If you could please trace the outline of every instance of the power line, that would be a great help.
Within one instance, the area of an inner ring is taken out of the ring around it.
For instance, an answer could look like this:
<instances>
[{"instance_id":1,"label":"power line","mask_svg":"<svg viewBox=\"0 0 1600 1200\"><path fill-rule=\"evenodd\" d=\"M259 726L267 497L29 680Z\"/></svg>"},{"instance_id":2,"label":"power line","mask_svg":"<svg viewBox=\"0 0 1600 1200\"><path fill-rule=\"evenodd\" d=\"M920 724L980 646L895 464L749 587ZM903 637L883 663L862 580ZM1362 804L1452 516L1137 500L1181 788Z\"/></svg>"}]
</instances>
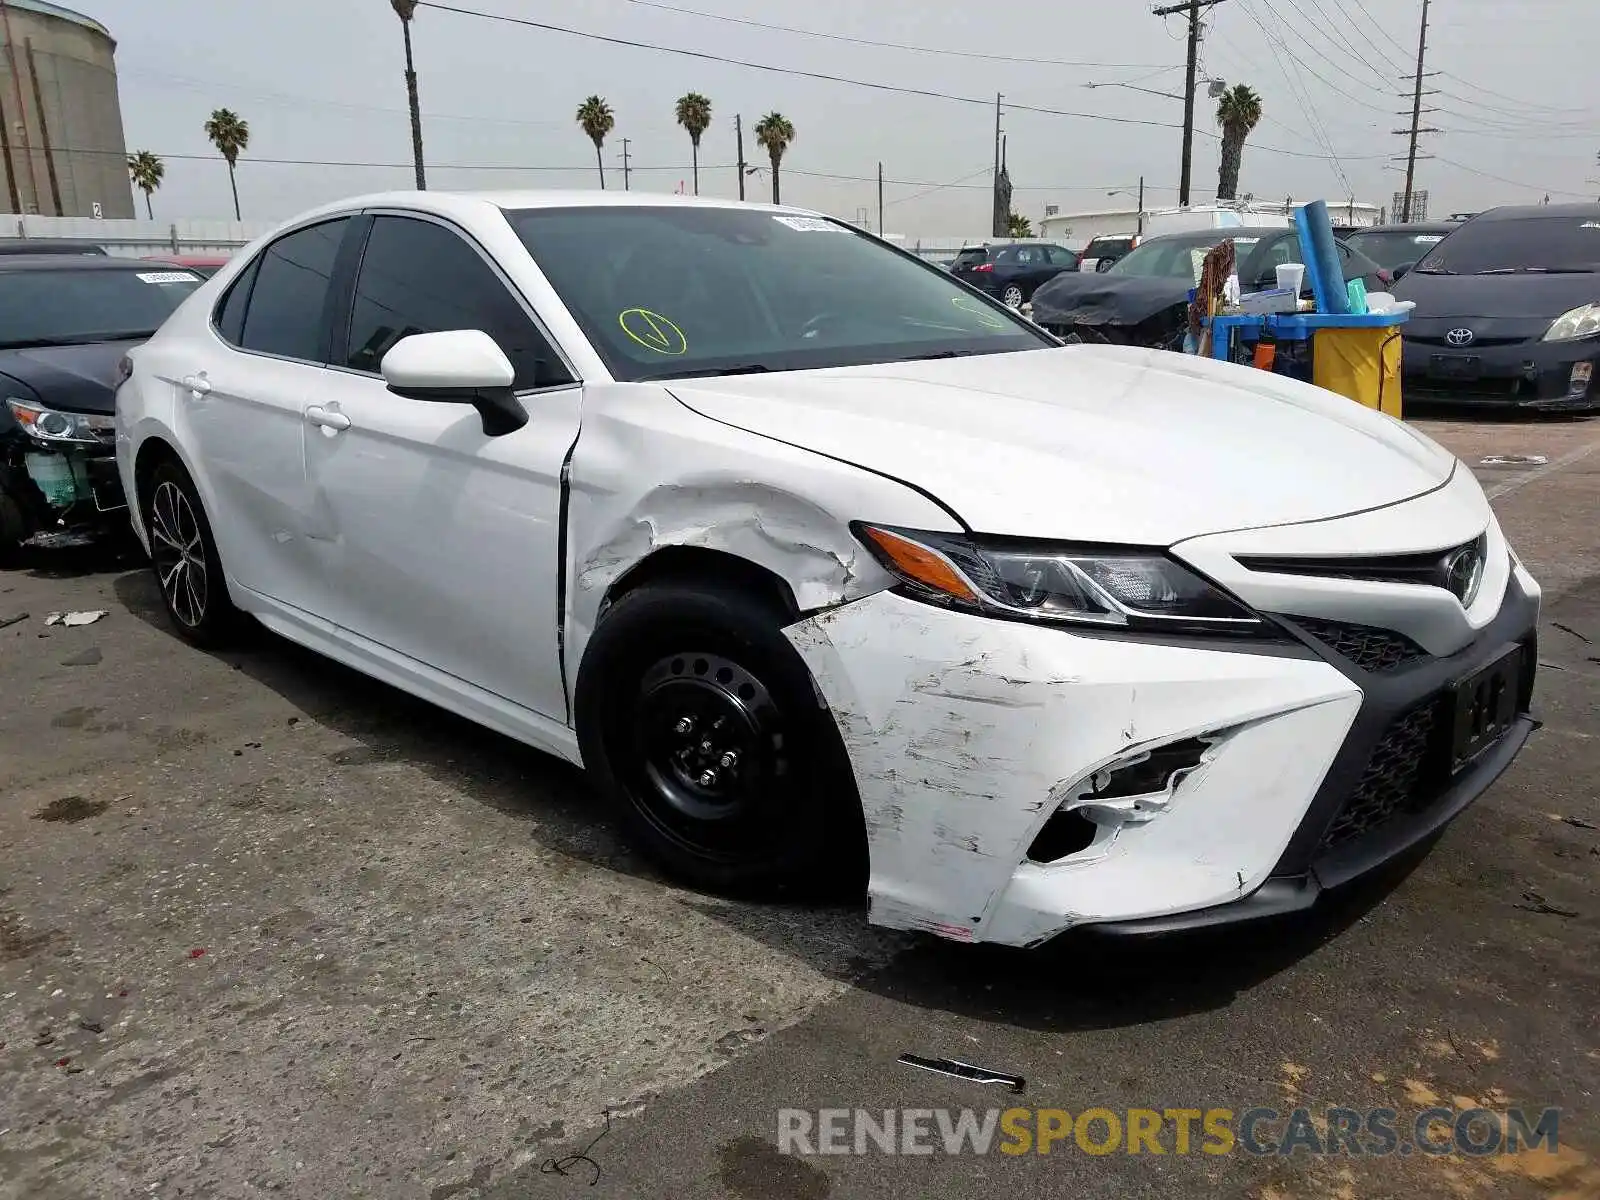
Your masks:
<instances>
[{"instance_id":1,"label":"power line","mask_svg":"<svg viewBox=\"0 0 1600 1200\"><path fill-rule=\"evenodd\" d=\"M421 0L421 6L462 15L528 27L611 44L671 54L767 72L873 89L879 91L944 100L988 108L992 102L988 99L965 96L928 89L914 88L744 60L692 49L669 46L590 32L533 20L460 7L431 0ZM1104 114L1022 105L1008 105L1008 108L1059 116L1126 125L1159 128L1181 128L1174 123Z\"/></svg>"},{"instance_id":2,"label":"power line","mask_svg":"<svg viewBox=\"0 0 1600 1200\"><path fill-rule=\"evenodd\" d=\"M1526 181L1506 178L1435 155L1437 161L1468 173L1521 188L1527 188L1534 191L1586 199L1590 193L1582 193L1556 188L1544 188Z\"/></svg>"},{"instance_id":3,"label":"power line","mask_svg":"<svg viewBox=\"0 0 1600 1200\"><path fill-rule=\"evenodd\" d=\"M1106 63L1098 61L1064 60L968 51L922 46L835 34L714 13L648 0L624 0L633 5L749 27L792 34L817 39L888 49L971 59L1037 65L1118 69L1145 69L1158 66L1150 63ZM1178 69L1165 65L1161 71Z\"/></svg>"},{"instance_id":4,"label":"power line","mask_svg":"<svg viewBox=\"0 0 1600 1200\"><path fill-rule=\"evenodd\" d=\"M1299 79L1298 91L1284 63L1285 56L1297 69L1302 65L1281 37L1276 37L1259 18L1248 0L1240 0L1241 8L1261 32L1291 93L1312 131L1313 138L1321 143L1331 158L1336 176L1348 195L1353 191L1330 137L1309 101L1303 78Z\"/></svg>"}]
</instances>

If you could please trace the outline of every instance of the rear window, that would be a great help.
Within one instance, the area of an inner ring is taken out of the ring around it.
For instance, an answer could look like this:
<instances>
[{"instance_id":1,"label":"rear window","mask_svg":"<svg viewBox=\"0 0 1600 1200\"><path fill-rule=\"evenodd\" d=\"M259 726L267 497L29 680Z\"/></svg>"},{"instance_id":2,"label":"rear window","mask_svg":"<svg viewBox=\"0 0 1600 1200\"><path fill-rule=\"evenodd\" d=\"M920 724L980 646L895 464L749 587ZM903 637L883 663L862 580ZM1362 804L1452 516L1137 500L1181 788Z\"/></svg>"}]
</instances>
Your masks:
<instances>
[{"instance_id":1,"label":"rear window","mask_svg":"<svg viewBox=\"0 0 1600 1200\"><path fill-rule=\"evenodd\" d=\"M1590 215L1569 214L1476 221L1462 226L1418 263L1418 272L1470 274L1561 271L1588 272L1600 270L1600 210Z\"/></svg>"},{"instance_id":2,"label":"rear window","mask_svg":"<svg viewBox=\"0 0 1600 1200\"><path fill-rule=\"evenodd\" d=\"M954 261L955 265L969 265L987 261L988 253L985 248L963 249L956 257Z\"/></svg>"},{"instance_id":3,"label":"rear window","mask_svg":"<svg viewBox=\"0 0 1600 1200\"><path fill-rule=\"evenodd\" d=\"M1085 251L1085 257L1095 257L1129 252L1132 245L1132 237L1109 237L1092 239Z\"/></svg>"},{"instance_id":4,"label":"rear window","mask_svg":"<svg viewBox=\"0 0 1600 1200\"><path fill-rule=\"evenodd\" d=\"M1415 264L1443 241L1445 234L1436 232L1424 233L1393 231L1352 234L1348 239L1350 245L1382 267L1391 268L1404 264Z\"/></svg>"}]
</instances>

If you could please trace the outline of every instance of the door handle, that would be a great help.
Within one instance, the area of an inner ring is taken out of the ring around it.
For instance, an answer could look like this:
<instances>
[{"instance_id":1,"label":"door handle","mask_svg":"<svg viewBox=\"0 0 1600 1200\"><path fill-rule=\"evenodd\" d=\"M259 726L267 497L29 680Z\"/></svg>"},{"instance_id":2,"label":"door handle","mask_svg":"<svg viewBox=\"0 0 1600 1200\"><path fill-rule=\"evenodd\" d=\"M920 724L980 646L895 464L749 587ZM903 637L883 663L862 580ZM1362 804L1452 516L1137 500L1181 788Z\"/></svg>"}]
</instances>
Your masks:
<instances>
[{"instance_id":1,"label":"door handle","mask_svg":"<svg viewBox=\"0 0 1600 1200\"><path fill-rule=\"evenodd\" d=\"M351 425L350 419L342 413L329 410L317 405L311 405L305 411L305 417L312 424L333 432L347 430Z\"/></svg>"},{"instance_id":2,"label":"door handle","mask_svg":"<svg viewBox=\"0 0 1600 1200\"><path fill-rule=\"evenodd\" d=\"M206 372L202 371L196 374L185 376L181 382L189 391L194 399L200 399L210 393L212 384L208 380Z\"/></svg>"}]
</instances>

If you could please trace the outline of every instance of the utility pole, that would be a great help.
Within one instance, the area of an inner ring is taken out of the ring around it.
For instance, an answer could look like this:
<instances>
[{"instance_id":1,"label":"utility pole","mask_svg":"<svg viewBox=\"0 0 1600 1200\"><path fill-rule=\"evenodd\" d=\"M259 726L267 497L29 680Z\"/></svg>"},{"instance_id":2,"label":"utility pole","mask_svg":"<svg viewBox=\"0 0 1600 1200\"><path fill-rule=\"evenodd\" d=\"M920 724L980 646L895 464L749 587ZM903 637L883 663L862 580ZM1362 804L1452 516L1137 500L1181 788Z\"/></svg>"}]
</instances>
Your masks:
<instances>
[{"instance_id":1,"label":"utility pole","mask_svg":"<svg viewBox=\"0 0 1600 1200\"><path fill-rule=\"evenodd\" d=\"M736 169L738 174L738 197L741 202L745 200L745 188L746 166L744 156L742 134L742 116L737 114L735 118L737 153Z\"/></svg>"},{"instance_id":2,"label":"utility pole","mask_svg":"<svg viewBox=\"0 0 1600 1200\"><path fill-rule=\"evenodd\" d=\"M1414 84L1413 107L1412 111L1401 223L1409 223L1412 219L1413 192L1418 139L1420 128L1428 20L1430 0L1423 0L1418 53Z\"/></svg>"},{"instance_id":3,"label":"utility pole","mask_svg":"<svg viewBox=\"0 0 1600 1200\"><path fill-rule=\"evenodd\" d=\"M1145 206L1145 177L1141 175L1139 182L1137 225L1136 235L1142 238Z\"/></svg>"},{"instance_id":4,"label":"utility pole","mask_svg":"<svg viewBox=\"0 0 1600 1200\"><path fill-rule=\"evenodd\" d=\"M630 139L623 137L622 142L621 159L623 170L625 191L630 190Z\"/></svg>"},{"instance_id":5,"label":"utility pole","mask_svg":"<svg viewBox=\"0 0 1600 1200\"><path fill-rule=\"evenodd\" d=\"M1179 207L1188 206L1190 202L1195 114L1195 97L1201 36L1201 11L1215 6L1223 0L1184 0L1184 2L1153 9L1153 15L1163 17L1183 13L1189 24L1187 41L1186 82L1184 97L1184 119L1179 196Z\"/></svg>"},{"instance_id":6,"label":"utility pole","mask_svg":"<svg viewBox=\"0 0 1600 1200\"><path fill-rule=\"evenodd\" d=\"M999 187L1001 152L1001 110L1002 95L997 92L995 114L994 159L991 193L991 236L999 236L1003 231L1000 224L1002 219L999 209Z\"/></svg>"},{"instance_id":7,"label":"utility pole","mask_svg":"<svg viewBox=\"0 0 1600 1200\"><path fill-rule=\"evenodd\" d=\"M881 238L885 236L884 216L884 187L883 168L881 160L878 164L877 184L878 188L877 192L878 206L878 236Z\"/></svg>"}]
</instances>

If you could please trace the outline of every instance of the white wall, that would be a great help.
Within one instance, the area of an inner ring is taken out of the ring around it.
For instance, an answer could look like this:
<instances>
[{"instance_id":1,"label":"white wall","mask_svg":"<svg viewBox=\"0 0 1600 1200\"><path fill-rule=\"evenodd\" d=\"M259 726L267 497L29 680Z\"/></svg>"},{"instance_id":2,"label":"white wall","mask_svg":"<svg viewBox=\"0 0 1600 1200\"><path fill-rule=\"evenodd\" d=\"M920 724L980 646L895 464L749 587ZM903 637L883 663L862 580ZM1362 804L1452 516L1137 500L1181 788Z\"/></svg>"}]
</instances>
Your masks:
<instances>
[{"instance_id":1,"label":"white wall","mask_svg":"<svg viewBox=\"0 0 1600 1200\"><path fill-rule=\"evenodd\" d=\"M159 254L224 254L241 247L275 226L277 222L186 219L176 221L79 218L5 215L0 217L0 237L80 240L101 246L114 256L137 257Z\"/></svg>"}]
</instances>

